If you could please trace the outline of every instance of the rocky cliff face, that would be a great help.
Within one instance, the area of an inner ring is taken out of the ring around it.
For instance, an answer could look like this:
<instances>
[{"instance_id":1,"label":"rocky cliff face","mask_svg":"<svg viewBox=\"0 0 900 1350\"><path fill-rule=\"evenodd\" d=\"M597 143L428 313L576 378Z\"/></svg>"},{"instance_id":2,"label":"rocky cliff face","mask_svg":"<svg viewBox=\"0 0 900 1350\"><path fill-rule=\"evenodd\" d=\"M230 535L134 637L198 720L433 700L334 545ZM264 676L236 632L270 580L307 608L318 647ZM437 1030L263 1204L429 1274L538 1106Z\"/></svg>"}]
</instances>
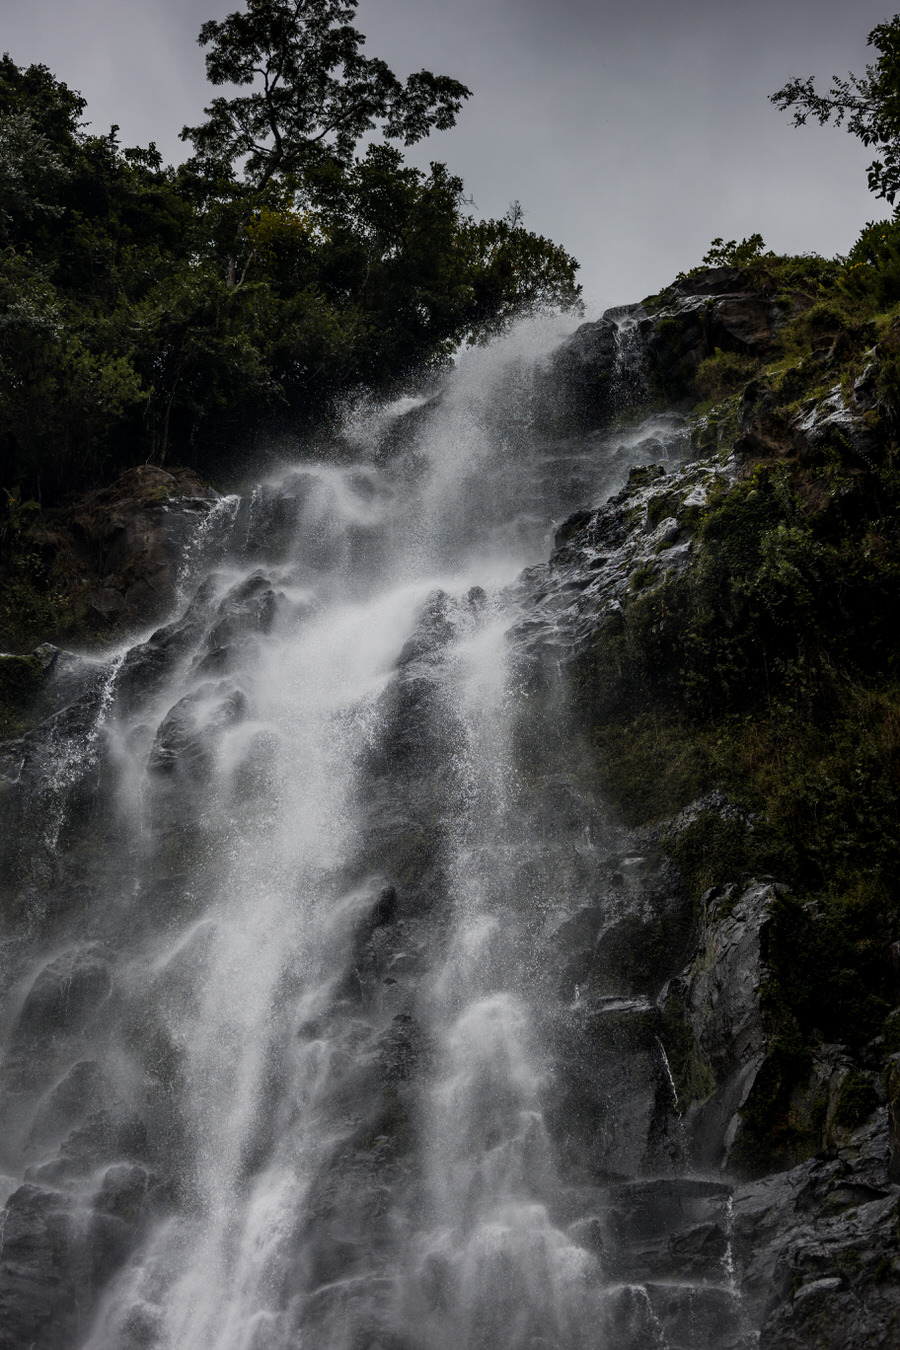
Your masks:
<instances>
[{"instance_id":1,"label":"rocky cliff face","mask_svg":"<svg viewBox=\"0 0 900 1350\"><path fill-rule=\"evenodd\" d=\"M728 1251L749 1319L766 1347L891 1345L899 1334L900 1194L896 1186L895 1070L882 1034L862 1048L851 1016L842 1024L850 1045L799 1022L785 973L809 959L802 933L830 923L821 902L806 899L800 927L784 921L797 904L783 878L752 877L746 839L765 832L766 823L717 789L649 828L649 837L674 859L714 876L718 882L698 896L692 911L690 953L682 963L675 945L665 971L658 964L642 992L651 997L672 1069L685 1155L706 1174L752 1177L729 1192ZM842 493L861 515L878 466L891 463L893 408L885 399L878 349L863 353L850 380L828 384L829 371L840 372L841 342L831 342L807 359L825 382L812 396L785 407L762 366L780 356L775 343L780 327L811 303L800 294L773 298L743 288L740 272L722 269L690 277L648 310L630 311L641 334L646 382L676 393L687 391L702 362L731 351L757 360L756 377L727 404L687 420L696 445L714 450L680 469L637 469L625 490L597 510L577 513L558 530L551 562L525 578L531 613L520 634L539 671L546 659L570 664L574 682L587 681L583 702L625 717L632 733L655 717L653 677L629 691L621 661L667 659L659 637L724 541L713 532L720 504L773 469L800 466L793 486L810 515L826 517ZM582 364L575 390L584 398L591 353L610 345L619 315L579 330L560 359ZM882 1018L897 1001L897 976L885 941ZM629 939L647 952L653 940L653 925ZM597 942L595 971L609 969L602 939ZM829 468L839 456L846 468L829 482ZM740 541L743 551L758 546L759 532ZM627 760L630 748L612 744L613 753ZM674 1237L667 1258L676 1267ZM668 752L663 732L656 753Z\"/></svg>"},{"instance_id":2,"label":"rocky cliff face","mask_svg":"<svg viewBox=\"0 0 900 1350\"><path fill-rule=\"evenodd\" d=\"M9 1198L3 1228L0 1346L165 1346L172 1342L159 1235L199 1234L217 1190L206 1191L201 1124L225 1061L211 1043L192 1061L204 1000L215 1002L235 1042L239 1024L214 990L242 975L221 934L249 907L262 945L285 839L271 828L288 794L290 833L303 815L310 781L325 803L319 832L352 818L352 842L329 833L322 916L296 905L306 879L293 875L273 931L298 956L273 974L253 1126L235 1145L233 1188L273 1203L253 1186L314 1152L308 1201L279 1211L278 1296L264 1310L274 1346L302 1334L325 1346L478 1346L471 1313L497 1346L586 1350L598 1340L628 1350L852 1350L896 1344L900 1329L900 1012L891 922L852 880L850 844L825 857L840 893L832 894L776 813L796 782L755 778L785 681L817 671L803 636L837 523L864 532L880 568L889 544L874 526L890 412L874 347L841 384L835 342L809 358L823 387L787 402L772 360L779 331L809 303L801 292L763 294L732 268L689 277L664 298L585 326L547 362L543 378L563 382L579 433L546 439L566 400L538 400L545 433L533 479L519 469L517 529L551 493L580 508L557 525L550 556L507 584L435 589L415 602L407 634L378 675L360 738L325 742L297 741L298 780L283 768L285 706L265 702L291 652L285 635L314 629L328 606L309 579L352 572L358 604L387 555L403 486L370 473L323 478L300 474L233 505L219 563L181 614L109 664L46 656L51 717L2 749L7 840L3 943L11 975L2 1066ZM171 565L147 538L163 505L121 518L115 500L86 507L84 532L113 543L99 574L115 615L137 613L137 558L171 587ZM697 413L685 402L702 366L725 353L755 362L733 394ZM643 401L653 388L679 392L682 410L603 432L611 410ZM473 531L509 469L482 469L460 515ZM267 847L232 873L236 821ZM142 818L128 835L119 799L139 779ZM332 708L316 646L306 699ZM630 460L632 472L592 480L590 465ZM190 496L174 514L203 519L207 501ZM123 830L142 861L136 875L119 845ZM352 764L340 804L327 794ZM814 809L831 810L824 778Z\"/></svg>"},{"instance_id":3,"label":"rocky cliff face","mask_svg":"<svg viewBox=\"0 0 900 1350\"><path fill-rule=\"evenodd\" d=\"M189 470L173 473L148 465L127 471L112 486L82 495L64 512L62 523L67 527L84 570L85 602L90 616L123 627L156 622L174 603L178 572L196 529L218 495Z\"/></svg>"}]
</instances>

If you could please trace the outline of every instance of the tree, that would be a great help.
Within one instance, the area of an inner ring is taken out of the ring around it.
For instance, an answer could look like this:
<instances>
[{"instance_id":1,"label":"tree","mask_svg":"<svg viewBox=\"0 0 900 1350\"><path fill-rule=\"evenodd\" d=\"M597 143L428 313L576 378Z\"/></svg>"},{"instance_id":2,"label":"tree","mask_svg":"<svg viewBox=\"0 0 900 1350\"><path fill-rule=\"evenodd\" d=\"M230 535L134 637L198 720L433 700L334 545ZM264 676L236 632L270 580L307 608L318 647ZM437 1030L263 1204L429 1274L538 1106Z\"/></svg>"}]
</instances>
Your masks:
<instances>
[{"instance_id":1,"label":"tree","mask_svg":"<svg viewBox=\"0 0 900 1350\"><path fill-rule=\"evenodd\" d=\"M508 320L543 309L554 308L581 312L581 286L574 280L579 263L559 245L522 227L523 212L520 203L514 202L503 220L465 221L459 233L470 262L472 301L466 316L469 341L501 328Z\"/></svg>"},{"instance_id":2,"label":"tree","mask_svg":"<svg viewBox=\"0 0 900 1350\"><path fill-rule=\"evenodd\" d=\"M811 117L822 125L832 122L860 138L865 145L876 147L878 156L868 167L869 189L892 204L900 191L900 14L889 21L878 25L868 35L868 44L879 52L878 61L866 67L865 77L859 77L851 73L844 79L834 76L828 93L818 94L812 77L804 80L794 77L781 89L769 97L780 110L794 109L793 124L803 126Z\"/></svg>"},{"instance_id":3,"label":"tree","mask_svg":"<svg viewBox=\"0 0 900 1350\"><path fill-rule=\"evenodd\" d=\"M766 255L764 237L758 233L754 233L750 237L746 237L739 243L735 240L724 241L721 236L712 240L709 249L702 259L703 264L710 267L718 267L725 266L740 267L765 256L774 256L770 250Z\"/></svg>"},{"instance_id":4,"label":"tree","mask_svg":"<svg viewBox=\"0 0 900 1350\"><path fill-rule=\"evenodd\" d=\"M473 221L461 180L437 162L427 172L406 164L401 146L452 124L468 92L459 82L423 71L402 82L381 62L361 55L362 37L350 24L358 0L246 0L242 11L202 27L211 80L238 86L209 105L206 122L184 131L196 151L184 166L166 169L155 147L123 149L114 126L106 135L91 135L82 119L86 103L42 66L16 67L8 56L0 57L0 455L8 486L47 500L136 462L187 454L196 466L210 470L251 443L259 430L292 434L328 410L347 389L362 384L383 388L537 304L577 307L574 261L560 247L525 230L517 202L504 221Z\"/></svg>"},{"instance_id":5,"label":"tree","mask_svg":"<svg viewBox=\"0 0 900 1350\"><path fill-rule=\"evenodd\" d=\"M72 150L76 143L80 116L85 106L84 100L55 80L46 67L36 65L20 71L6 52L0 59L0 243L5 244L19 240L32 245L36 222L59 217L64 211L59 199L61 189L72 176Z\"/></svg>"},{"instance_id":6,"label":"tree","mask_svg":"<svg viewBox=\"0 0 900 1350\"><path fill-rule=\"evenodd\" d=\"M195 153L188 166L207 184L217 184L219 194L239 201L235 236L240 243L252 210L260 205L268 186L277 180L295 192L302 189L312 171L326 163L349 170L359 141L378 126L384 136L410 145L436 130L452 127L469 90L458 81L423 70L401 82L382 60L362 55L363 35L350 25L358 0L246 0L246 9L203 24L198 41L209 50L206 57L207 76L214 86L230 84L251 89L249 93L217 97L205 108L206 122L182 129L182 139L192 141ZM228 259L228 285L236 285L235 258Z\"/></svg>"}]
</instances>

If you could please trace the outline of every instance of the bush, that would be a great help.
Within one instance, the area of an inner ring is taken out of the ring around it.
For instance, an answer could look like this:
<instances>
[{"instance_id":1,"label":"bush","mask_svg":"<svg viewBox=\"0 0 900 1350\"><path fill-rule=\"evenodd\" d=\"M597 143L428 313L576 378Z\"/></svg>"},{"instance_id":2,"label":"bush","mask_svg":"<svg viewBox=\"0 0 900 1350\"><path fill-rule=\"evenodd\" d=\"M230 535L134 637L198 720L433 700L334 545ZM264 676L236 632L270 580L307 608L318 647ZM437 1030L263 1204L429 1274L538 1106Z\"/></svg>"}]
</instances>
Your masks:
<instances>
[{"instance_id":1,"label":"bush","mask_svg":"<svg viewBox=\"0 0 900 1350\"><path fill-rule=\"evenodd\" d=\"M761 372L762 366L760 361L749 356L733 352L726 352L716 349L715 353L703 361L698 368L695 379L696 392L701 400L719 400L739 391Z\"/></svg>"},{"instance_id":2,"label":"bush","mask_svg":"<svg viewBox=\"0 0 900 1350\"><path fill-rule=\"evenodd\" d=\"M896 216L893 220L870 222L865 226L846 258L839 286L844 294L856 300L864 300L872 309L886 309L900 301L900 221Z\"/></svg>"},{"instance_id":3,"label":"bush","mask_svg":"<svg viewBox=\"0 0 900 1350\"><path fill-rule=\"evenodd\" d=\"M725 266L742 266L762 257L775 257L771 251L766 252L762 234L755 233L739 242L732 240L726 242L720 237L713 240L709 249L702 259L704 265L712 267Z\"/></svg>"}]
</instances>

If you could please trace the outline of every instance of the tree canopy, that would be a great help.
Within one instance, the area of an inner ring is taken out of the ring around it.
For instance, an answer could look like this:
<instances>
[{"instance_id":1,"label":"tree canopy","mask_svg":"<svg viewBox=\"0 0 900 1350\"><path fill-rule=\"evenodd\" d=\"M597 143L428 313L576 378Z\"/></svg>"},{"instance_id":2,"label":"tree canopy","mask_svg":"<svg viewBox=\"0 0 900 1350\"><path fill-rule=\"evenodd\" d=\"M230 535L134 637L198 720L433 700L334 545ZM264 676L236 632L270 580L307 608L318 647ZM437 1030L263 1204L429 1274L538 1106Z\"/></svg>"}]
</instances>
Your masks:
<instances>
[{"instance_id":1,"label":"tree canopy","mask_svg":"<svg viewBox=\"0 0 900 1350\"><path fill-rule=\"evenodd\" d=\"M361 138L379 123L385 136L410 145L436 130L450 129L470 91L458 81L423 70L401 82L382 60L364 56L360 49L366 39L350 23L358 0L246 0L246 10L232 13L223 20L204 23L198 41L207 48L206 73L214 87L229 84L252 89L251 93L216 98L205 110L207 122L182 130L182 138L193 143L197 160L205 172L216 170L225 175L240 161L245 185L256 191L278 174L299 177L325 161L349 167Z\"/></svg>"},{"instance_id":2,"label":"tree canopy","mask_svg":"<svg viewBox=\"0 0 900 1350\"><path fill-rule=\"evenodd\" d=\"M210 471L263 435L298 432L353 386L386 387L421 366L444 360L456 346L535 306L578 307L577 263L561 247L523 228L520 212L500 221L475 220L461 180L438 161L426 172L405 163L401 147L452 124L469 91L458 81L423 70L400 81L382 61L362 54L363 36L350 24L357 0L246 0L244 8L201 28L210 81L239 90L213 99L201 124L183 131L194 153L178 168L165 167L155 146L122 148L116 128L96 136L84 124L85 100L38 64L20 69L7 54L0 61L0 452L7 491L49 497L148 458L162 464L176 455Z\"/></svg>"},{"instance_id":3,"label":"tree canopy","mask_svg":"<svg viewBox=\"0 0 900 1350\"><path fill-rule=\"evenodd\" d=\"M811 118L823 125L832 122L858 137L867 146L874 146L878 155L868 167L868 182L871 192L893 204L900 190L900 15L895 15L891 20L878 25L869 33L868 42L879 54L877 61L867 66L864 77L849 73L846 78L834 77L827 93L818 93L812 76L806 79L793 78L782 88L770 96L772 102L782 110L793 109L793 125L802 126Z\"/></svg>"}]
</instances>

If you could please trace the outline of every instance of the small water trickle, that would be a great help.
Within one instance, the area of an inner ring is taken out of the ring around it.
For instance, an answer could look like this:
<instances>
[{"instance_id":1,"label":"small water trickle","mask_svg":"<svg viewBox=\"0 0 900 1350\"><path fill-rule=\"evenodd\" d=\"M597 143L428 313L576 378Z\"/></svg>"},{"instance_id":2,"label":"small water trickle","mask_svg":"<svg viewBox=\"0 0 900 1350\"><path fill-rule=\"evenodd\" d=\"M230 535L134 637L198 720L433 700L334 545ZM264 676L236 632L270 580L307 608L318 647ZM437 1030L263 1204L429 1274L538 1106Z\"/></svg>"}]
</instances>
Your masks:
<instances>
[{"instance_id":1,"label":"small water trickle","mask_svg":"<svg viewBox=\"0 0 900 1350\"><path fill-rule=\"evenodd\" d=\"M657 1035L656 1042L667 1086L671 1097L671 1107L667 1114L670 1119L674 1115L674 1137L670 1150L671 1162L680 1173L686 1168L689 1155L689 1134L673 1073L662 1039Z\"/></svg>"},{"instance_id":2,"label":"small water trickle","mask_svg":"<svg viewBox=\"0 0 900 1350\"><path fill-rule=\"evenodd\" d=\"M176 607L181 608L186 604L192 591L202 577L202 572L222 560L227 550L229 536L233 528L242 499L237 493L218 497L205 513L185 549L183 558L179 567L175 583Z\"/></svg>"},{"instance_id":3,"label":"small water trickle","mask_svg":"<svg viewBox=\"0 0 900 1350\"><path fill-rule=\"evenodd\" d=\"M612 383L613 395L616 407L623 410L638 406L648 398L649 389L645 365L645 356L640 323L642 313L639 306L614 311L610 314L616 326L616 352Z\"/></svg>"},{"instance_id":4,"label":"small water trickle","mask_svg":"<svg viewBox=\"0 0 900 1350\"><path fill-rule=\"evenodd\" d=\"M734 1212L733 1197L729 1193L725 1206L725 1235L726 1243L723 1264L727 1283L730 1290L736 1295L738 1294L733 1238L734 1232Z\"/></svg>"},{"instance_id":5,"label":"small water trickle","mask_svg":"<svg viewBox=\"0 0 900 1350\"><path fill-rule=\"evenodd\" d=\"M55 855L71 810L73 793L81 787L97 769L100 761L102 738L114 699L117 678L126 654L123 649L108 662L99 679L91 704L90 716L86 726L79 721L72 726L60 718L60 725L54 729L51 754L45 768L40 787L42 802L42 840L45 857Z\"/></svg>"}]
</instances>

